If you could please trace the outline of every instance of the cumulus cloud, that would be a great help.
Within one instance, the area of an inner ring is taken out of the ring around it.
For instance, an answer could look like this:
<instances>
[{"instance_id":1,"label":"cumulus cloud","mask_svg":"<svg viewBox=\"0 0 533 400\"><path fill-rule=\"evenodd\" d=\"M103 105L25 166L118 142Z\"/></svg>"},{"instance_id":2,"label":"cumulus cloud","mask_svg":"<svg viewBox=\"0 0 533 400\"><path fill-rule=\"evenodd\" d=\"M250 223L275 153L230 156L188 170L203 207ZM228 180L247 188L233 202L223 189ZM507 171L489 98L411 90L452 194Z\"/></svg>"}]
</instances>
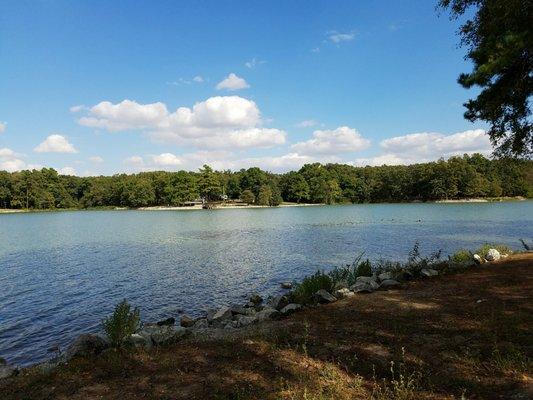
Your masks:
<instances>
[{"instance_id":1,"label":"cumulus cloud","mask_svg":"<svg viewBox=\"0 0 533 400\"><path fill-rule=\"evenodd\" d=\"M0 134L4 132L5 132L6 127L7 123L0 121Z\"/></svg>"},{"instance_id":2,"label":"cumulus cloud","mask_svg":"<svg viewBox=\"0 0 533 400\"><path fill-rule=\"evenodd\" d=\"M104 159L102 157L98 156L91 156L90 158L89 156L89 161L93 162L91 163L99 164L104 162Z\"/></svg>"},{"instance_id":3,"label":"cumulus cloud","mask_svg":"<svg viewBox=\"0 0 533 400\"><path fill-rule=\"evenodd\" d=\"M20 158L21 156L12 150L8 148L0 148L0 170L4 171L11 172L17 171L26 168L26 163Z\"/></svg>"},{"instance_id":4,"label":"cumulus cloud","mask_svg":"<svg viewBox=\"0 0 533 400\"><path fill-rule=\"evenodd\" d=\"M74 147L64 136L58 134L54 134L47 137L44 141L34 148L34 152L41 153L77 153L77 151Z\"/></svg>"},{"instance_id":5,"label":"cumulus cloud","mask_svg":"<svg viewBox=\"0 0 533 400\"><path fill-rule=\"evenodd\" d=\"M69 175L73 176L77 175L77 174L76 170L72 167L67 166L65 167L61 168L57 171L61 175Z\"/></svg>"},{"instance_id":6,"label":"cumulus cloud","mask_svg":"<svg viewBox=\"0 0 533 400\"><path fill-rule=\"evenodd\" d=\"M202 76L198 75L194 77L193 78L192 80L197 83L202 83L204 82L204 78Z\"/></svg>"},{"instance_id":7,"label":"cumulus cloud","mask_svg":"<svg viewBox=\"0 0 533 400\"><path fill-rule=\"evenodd\" d=\"M342 42L346 42L354 40L355 36L355 32L349 32L345 33L334 31L332 31L328 33L328 37L331 42L337 44L338 44Z\"/></svg>"},{"instance_id":8,"label":"cumulus cloud","mask_svg":"<svg viewBox=\"0 0 533 400\"><path fill-rule=\"evenodd\" d=\"M195 104L192 108L181 107L170 113L164 103L140 104L134 101L128 100L115 104L105 101L98 104L91 108L87 116L80 118L79 122L81 125L105 129L112 132L128 130L146 130L155 141L206 148L233 147L243 148L260 147L269 147L284 144L286 140L286 133L278 129L261 127L263 123L259 109L255 102L238 96L216 96Z\"/></svg>"},{"instance_id":9,"label":"cumulus cloud","mask_svg":"<svg viewBox=\"0 0 533 400\"><path fill-rule=\"evenodd\" d=\"M291 148L300 154L320 154L324 155L331 154L355 152L363 150L369 147L370 141L362 137L355 129L346 126L342 126L332 130L316 130L313 134L313 138L303 142L299 142L293 145Z\"/></svg>"},{"instance_id":10,"label":"cumulus cloud","mask_svg":"<svg viewBox=\"0 0 533 400\"><path fill-rule=\"evenodd\" d=\"M414 133L386 139L380 142L380 147L383 149L384 153L375 157L355 160L357 164L379 165L388 164L407 164L421 162L433 161L441 157L446 158L456 155L479 153L489 155L491 151L491 144L488 136L484 130L480 129L469 130L448 135L432 132Z\"/></svg>"},{"instance_id":11,"label":"cumulus cloud","mask_svg":"<svg viewBox=\"0 0 533 400\"><path fill-rule=\"evenodd\" d=\"M234 91L249 88L249 84L242 78L238 77L235 73L230 73L228 76L216 85L216 89L219 90L226 89L224 90Z\"/></svg>"}]
</instances>

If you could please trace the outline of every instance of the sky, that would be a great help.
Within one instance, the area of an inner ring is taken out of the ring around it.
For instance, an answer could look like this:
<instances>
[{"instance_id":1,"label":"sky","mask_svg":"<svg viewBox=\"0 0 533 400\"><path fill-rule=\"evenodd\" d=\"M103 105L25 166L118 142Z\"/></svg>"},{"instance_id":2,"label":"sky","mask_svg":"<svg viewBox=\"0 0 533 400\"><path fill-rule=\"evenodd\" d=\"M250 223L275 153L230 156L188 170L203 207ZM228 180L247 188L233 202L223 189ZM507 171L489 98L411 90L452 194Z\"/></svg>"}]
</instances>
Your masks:
<instances>
[{"instance_id":1,"label":"sky","mask_svg":"<svg viewBox=\"0 0 533 400\"><path fill-rule=\"evenodd\" d=\"M158 170L195 170L206 163L217 169L237 169L256 166L275 172L294 170L309 162L339 162L357 165L410 164L471 152L491 153L485 125L464 120L462 104L476 94L457 85L457 76L471 69L456 34L460 21L452 21L429 0L321 1L134 1L4 0L0 2L0 170L12 171L52 166L62 173L82 176Z\"/></svg>"}]
</instances>

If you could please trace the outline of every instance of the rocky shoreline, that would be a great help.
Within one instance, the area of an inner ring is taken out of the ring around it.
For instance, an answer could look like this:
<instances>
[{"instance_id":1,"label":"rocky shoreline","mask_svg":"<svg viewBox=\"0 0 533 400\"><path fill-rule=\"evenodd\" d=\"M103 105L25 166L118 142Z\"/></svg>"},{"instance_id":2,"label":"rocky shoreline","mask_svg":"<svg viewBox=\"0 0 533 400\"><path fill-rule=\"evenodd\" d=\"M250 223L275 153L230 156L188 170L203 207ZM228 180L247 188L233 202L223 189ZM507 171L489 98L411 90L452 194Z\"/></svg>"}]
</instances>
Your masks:
<instances>
[{"instance_id":1,"label":"rocky shoreline","mask_svg":"<svg viewBox=\"0 0 533 400\"><path fill-rule=\"evenodd\" d=\"M153 323L145 323L134 333L127 338L126 345L138 349L150 350L155 347L170 345L186 339L200 339L223 335L234 335L242 328L260 324L266 321L284 318L303 309L335 302L340 299L366 293L371 293L377 290L386 290L402 287L404 282L417 278L425 279L441 275L439 270L429 267L421 269L416 277L407 267L379 273L373 272L372 276L359 276L353 285L338 284L334 290L328 291L321 289L315 292L311 302L307 304L301 304L294 301L293 290L294 283L282 282L281 288L287 291L283 294L265 299L254 293L245 304L237 304L210 310L203 316L195 319L183 313L178 323L173 317ZM48 361L23 368L7 364L6 360L0 358L0 379L10 377L28 369L37 369L43 372L48 372L76 357L84 357L96 355L106 351L112 351L111 341L102 333L87 333L79 335L63 352L55 348L56 356ZM484 257L473 253L472 260L462 267L468 268L499 260L509 255L500 253L497 249L490 248Z\"/></svg>"}]
</instances>

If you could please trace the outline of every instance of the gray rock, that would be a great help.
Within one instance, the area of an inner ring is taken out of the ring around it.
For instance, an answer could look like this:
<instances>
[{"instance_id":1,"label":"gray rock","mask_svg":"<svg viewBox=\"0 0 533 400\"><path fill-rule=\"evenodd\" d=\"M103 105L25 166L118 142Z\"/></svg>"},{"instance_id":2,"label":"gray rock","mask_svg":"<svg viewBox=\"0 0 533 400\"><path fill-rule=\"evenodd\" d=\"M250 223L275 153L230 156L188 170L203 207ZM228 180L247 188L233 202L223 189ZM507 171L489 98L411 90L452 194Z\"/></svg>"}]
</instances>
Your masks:
<instances>
[{"instance_id":1,"label":"gray rock","mask_svg":"<svg viewBox=\"0 0 533 400\"><path fill-rule=\"evenodd\" d=\"M334 302L338 299L324 289L319 289L315 294L315 298L319 303L324 304Z\"/></svg>"},{"instance_id":2,"label":"gray rock","mask_svg":"<svg viewBox=\"0 0 533 400\"><path fill-rule=\"evenodd\" d=\"M302 309L302 305L295 303L291 303L281 309L281 311L280 311L282 315L289 315L298 311Z\"/></svg>"},{"instance_id":3,"label":"gray rock","mask_svg":"<svg viewBox=\"0 0 533 400\"><path fill-rule=\"evenodd\" d=\"M293 285L291 282L283 282L282 284L281 282L281 287L284 289L292 289Z\"/></svg>"},{"instance_id":4,"label":"gray rock","mask_svg":"<svg viewBox=\"0 0 533 400\"><path fill-rule=\"evenodd\" d=\"M378 278L380 282L383 281L393 279L392 274L389 272L384 272L380 274L379 273Z\"/></svg>"},{"instance_id":5,"label":"gray rock","mask_svg":"<svg viewBox=\"0 0 533 400\"><path fill-rule=\"evenodd\" d=\"M255 314L255 309L250 307L246 307L241 305L234 305L230 307L233 316L238 315L247 315L249 316Z\"/></svg>"},{"instance_id":6,"label":"gray rock","mask_svg":"<svg viewBox=\"0 0 533 400\"><path fill-rule=\"evenodd\" d=\"M209 324L207 320L208 319L202 318L197 320L196 320L192 328L194 330L204 330L209 328Z\"/></svg>"},{"instance_id":7,"label":"gray rock","mask_svg":"<svg viewBox=\"0 0 533 400\"><path fill-rule=\"evenodd\" d=\"M224 326L232 317L232 313L230 308L226 306L224 306L219 309L215 311L209 312L207 316L207 319L209 323L215 326Z\"/></svg>"},{"instance_id":8,"label":"gray rock","mask_svg":"<svg viewBox=\"0 0 533 400\"><path fill-rule=\"evenodd\" d=\"M400 283L397 281L393 279L386 279L382 281L380 285L380 288L392 288L400 286Z\"/></svg>"},{"instance_id":9,"label":"gray rock","mask_svg":"<svg viewBox=\"0 0 533 400\"><path fill-rule=\"evenodd\" d=\"M427 268L426 269L422 269L420 273L421 273L421 276L426 277L431 277L436 276L438 275L438 271L433 269Z\"/></svg>"},{"instance_id":10,"label":"gray rock","mask_svg":"<svg viewBox=\"0 0 533 400\"><path fill-rule=\"evenodd\" d=\"M12 366L6 365L0 365L0 379L3 379L8 378L18 373L18 369Z\"/></svg>"},{"instance_id":11,"label":"gray rock","mask_svg":"<svg viewBox=\"0 0 533 400\"><path fill-rule=\"evenodd\" d=\"M105 336L100 334L82 334L75 339L65 351L65 358L68 360L78 356L88 356L98 354L104 350L110 347L110 343L109 339Z\"/></svg>"},{"instance_id":12,"label":"gray rock","mask_svg":"<svg viewBox=\"0 0 533 400\"><path fill-rule=\"evenodd\" d=\"M350 297L354 295L354 293L347 288L342 288L337 290L333 293L336 298L341 298Z\"/></svg>"},{"instance_id":13,"label":"gray rock","mask_svg":"<svg viewBox=\"0 0 533 400\"><path fill-rule=\"evenodd\" d=\"M281 315L279 311L273 308L269 307L265 307L262 311L257 312L254 317L258 322L270 319L275 319Z\"/></svg>"},{"instance_id":14,"label":"gray rock","mask_svg":"<svg viewBox=\"0 0 533 400\"><path fill-rule=\"evenodd\" d=\"M254 294L250 297L249 301L256 306L261 304L263 302L263 298L259 295L258 294Z\"/></svg>"},{"instance_id":15,"label":"gray rock","mask_svg":"<svg viewBox=\"0 0 533 400\"><path fill-rule=\"evenodd\" d=\"M127 342L129 344L136 348L140 348L147 349L151 347L152 347L152 343L151 338L149 338L138 333L134 333L128 337Z\"/></svg>"},{"instance_id":16,"label":"gray rock","mask_svg":"<svg viewBox=\"0 0 533 400\"><path fill-rule=\"evenodd\" d=\"M270 299L269 298L268 305L276 310L280 310L290 303L287 297L282 295L283 296L276 296Z\"/></svg>"},{"instance_id":17,"label":"gray rock","mask_svg":"<svg viewBox=\"0 0 533 400\"><path fill-rule=\"evenodd\" d=\"M500 253L497 249L492 248L490 249L489 249L485 257L487 261L497 261L501 258L501 254Z\"/></svg>"},{"instance_id":18,"label":"gray rock","mask_svg":"<svg viewBox=\"0 0 533 400\"><path fill-rule=\"evenodd\" d=\"M191 327L195 324L195 320L189 316L185 314L181 316L180 321L180 326L187 328L187 327Z\"/></svg>"},{"instance_id":19,"label":"gray rock","mask_svg":"<svg viewBox=\"0 0 533 400\"><path fill-rule=\"evenodd\" d=\"M146 324L138 334L143 337L154 345L163 345L175 342L185 337L188 333L187 329L182 327L166 326L159 326L155 324Z\"/></svg>"},{"instance_id":20,"label":"gray rock","mask_svg":"<svg viewBox=\"0 0 533 400\"><path fill-rule=\"evenodd\" d=\"M255 316L238 315L236 321L235 320L237 327L242 327L250 325L256 322L257 322L257 320Z\"/></svg>"},{"instance_id":21,"label":"gray rock","mask_svg":"<svg viewBox=\"0 0 533 400\"><path fill-rule=\"evenodd\" d=\"M355 293L371 293L375 290L373 286L369 283L361 282L357 282L359 283L356 283L350 287L350 290Z\"/></svg>"}]
</instances>

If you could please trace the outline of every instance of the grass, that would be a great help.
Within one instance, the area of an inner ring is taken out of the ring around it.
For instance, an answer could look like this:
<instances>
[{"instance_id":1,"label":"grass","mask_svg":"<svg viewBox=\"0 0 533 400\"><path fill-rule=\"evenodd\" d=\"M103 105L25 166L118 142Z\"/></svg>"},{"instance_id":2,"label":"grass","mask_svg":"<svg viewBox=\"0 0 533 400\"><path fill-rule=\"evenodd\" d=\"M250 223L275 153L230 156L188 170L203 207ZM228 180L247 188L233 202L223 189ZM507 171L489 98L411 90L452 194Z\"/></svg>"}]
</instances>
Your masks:
<instances>
[{"instance_id":1,"label":"grass","mask_svg":"<svg viewBox=\"0 0 533 400\"><path fill-rule=\"evenodd\" d=\"M334 283L331 277L326 273L322 271L317 271L316 273L310 276L306 277L299 283L295 286L291 294L294 301L301 304L308 304L314 302L314 296L316 292L322 289L331 292L334 287Z\"/></svg>"},{"instance_id":2,"label":"grass","mask_svg":"<svg viewBox=\"0 0 533 400\"><path fill-rule=\"evenodd\" d=\"M477 254L484 258L486 257L489 250L489 249L493 248L497 250L502 254L509 254L507 255L513 254L513 250L509 247L505 245L499 244L492 244L486 243L475 251L475 254Z\"/></svg>"},{"instance_id":3,"label":"grass","mask_svg":"<svg viewBox=\"0 0 533 400\"><path fill-rule=\"evenodd\" d=\"M461 249L457 251L449 258L449 259L451 263L456 264L467 264L472 262L473 260L473 255L469 250Z\"/></svg>"},{"instance_id":4,"label":"grass","mask_svg":"<svg viewBox=\"0 0 533 400\"><path fill-rule=\"evenodd\" d=\"M393 361L390 362L390 378L384 378L380 381L374 380L373 388L371 398L373 400L415 400L420 398L419 389L419 385L422 375L421 371L408 371L404 361L405 355L405 349L402 348L402 359L397 364Z\"/></svg>"}]
</instances>

